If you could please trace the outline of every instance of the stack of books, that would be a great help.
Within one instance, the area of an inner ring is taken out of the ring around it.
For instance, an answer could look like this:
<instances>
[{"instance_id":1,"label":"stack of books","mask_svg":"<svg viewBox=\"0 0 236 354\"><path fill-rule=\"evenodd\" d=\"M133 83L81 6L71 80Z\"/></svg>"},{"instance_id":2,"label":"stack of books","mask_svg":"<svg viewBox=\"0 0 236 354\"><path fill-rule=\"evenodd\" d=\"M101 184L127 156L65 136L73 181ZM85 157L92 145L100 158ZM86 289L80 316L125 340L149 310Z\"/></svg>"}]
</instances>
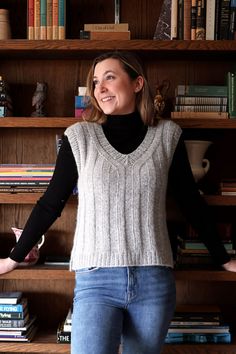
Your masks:
<instances>
[{"instance_id":1,"label":"stack of books","mask_svg":"<svg viewBox=\"0 0 236 354\"><path fill-rule=\"evenodd\" d=\"M230 326L224 321L223 316L218 306L209 305L205 306L201 305L184 305L177 308L176 312L171 322L165 341L167 343L230 343L231 339Z\"/></svg>"},{"instance_id":2,"label":"stack of books","mask_svg":"<svg viewBox=\"0 0 236 354\"><path fill-rule=\"evenodd\" d=\"M72 320L72 308L69 308L68 312L66 316L65 320L60 323L57 330L57 343L71 343L71 338Z\"/></svg>"},{"instance_id":3,"label":"stack of books","mask_svg":"<svg viewBox=\"0 0 236 354\"><path fill-rule=\"evenodd\" d=\"M225 179L220 182L219 191L220 194L223 195L235 196L236 194L236 179Z\"/></svg>"},{"instance_id":4,"label":"stack of books","mask_svg":"<svg viewBox=\"0 0 236 354\"><path fill-rule=\"evenodd\" d=\"M186 235L177 237L178 241L176 263L176 268L181 268L182 266L195 267L197 268L203 266L209 265L214 266L213 260L206 247L204 243L200 239L198 233L190 226L192 225L187 225ZM221 238L227 253L234 257L236 253L232 239L232 224L228 223L217 223L217 229L218 233Z\"/></svg>"},{"instance_id":5,"label":"stack of books","mask_svg":"<svg viewBox=\"0 0 236 354\"><path fill-rule=\"evenodd\" d=\"M86 96L87 87L83 86L79 86L78 89L78 94L79 95L75 96L75 117L81 118L84 110L85 110L89 102L89 96Z\"/></svg>"},{"instance_id":6,"label":"stack of books","mask_svg":"<svg viewBox=\"0 0 236 354\"><path fill-rule=\"evenodd\" d=\"M27 23L28 33L27 38L30 40L54 40L58 39L61 40L65 39L66 35L66 0L28 0L27 7L27 18L28 22Z\"/></svg>"},{"instance_id":7,"label":"stack of books","mask_svg":"<svg viewBox=\"0 0 236 354\"><path fill-rule=\"evenodd\" d=\"M171 112L171 117L174 118L222 118L226 119L229 118L228 109L228 90L227 86L207 85L177 85L175 92L175 99L174 112Z\"/></svg>"},{"instance_id":8,"label":"stack of books","mask_svg":"<svg viewBox=\"0 0 236 354\"><path fill-rule=\"evenodd\" d=\"M18 192L44 192L48 185L52 177L54 171L55 165L51 164L0 164L0 191L3 192L17 193Z\"/></svg>"},{"instance_id":9,"label":"stack of books","mask_svg":"<svg viewBox=\"0 0 236 354\"><path fill-rule=\"evenodd\" d=\"M28 302L27 298L23 297L23 293L19 291L14 292L0 292L0 341L14 341L27 342L31 341L37 329L35 324L36 320L36 316L30 316L28 308Z\"/></svg>"},{"instance_id":10,"label":"stack of books","mask_svg":"<svg viewBox=\"0 0 236 354\"><path fill-rule=\"evenodd\" d=\"M131 38L131 34L129 28L129 24L127 23L106 23L102 24L84 24L84 30L80 30L80 39L101 40L130 40Z\"/></svg>"}]
</instances>

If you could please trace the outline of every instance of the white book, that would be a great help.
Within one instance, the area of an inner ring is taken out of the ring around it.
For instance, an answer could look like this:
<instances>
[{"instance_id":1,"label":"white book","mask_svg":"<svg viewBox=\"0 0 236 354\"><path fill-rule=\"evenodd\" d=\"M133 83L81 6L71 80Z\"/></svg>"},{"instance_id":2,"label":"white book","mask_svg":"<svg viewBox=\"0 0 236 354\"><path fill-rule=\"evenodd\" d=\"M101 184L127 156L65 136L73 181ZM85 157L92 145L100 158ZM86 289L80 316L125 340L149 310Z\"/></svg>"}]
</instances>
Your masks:
<instances>
[{"instance_id":1,"label":"white book","mask_svg":"<svg viewBox=\"0 0 236 354\"><path fill-rule=\"evenodd\" d=\"M215 38L215 12L216 0L207 0L206 5L206 40L214 40Z\"/></svg>"}]
</instances>

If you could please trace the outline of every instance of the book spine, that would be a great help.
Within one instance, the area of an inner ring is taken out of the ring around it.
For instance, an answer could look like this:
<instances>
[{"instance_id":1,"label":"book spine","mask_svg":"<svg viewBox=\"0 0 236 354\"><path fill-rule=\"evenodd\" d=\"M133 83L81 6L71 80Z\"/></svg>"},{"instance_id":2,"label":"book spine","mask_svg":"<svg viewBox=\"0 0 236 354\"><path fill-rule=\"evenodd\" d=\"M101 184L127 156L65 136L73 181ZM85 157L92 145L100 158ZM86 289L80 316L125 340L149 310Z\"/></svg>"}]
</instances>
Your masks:
<instances>
[{"instance_id":1,"label":"book spine","mask_svg":"<svg viewBox=\"0 0 236 354\"><path fill-rule=\"evenodd\" d=\"M205 0L197 0L197 15L196 34L196 40L204 40L206 35L206 13Z\"/></svg>"},{"instance_id":2,"label":"book spine","mask_svg":"<svg viewBox=\"0 0 236 354\"><path fill-rule=\"evenodd\" d=\"M178 0L178 38L179 40L183 40L183 36L184 20L184 0Z\"/></svg>"},{"instance_id":3,"label":"book spine","mask_svg":"<svg viewBox=\"0 0 236 354\"><path fill-rule=\"evenodd\" d=\"M28 0L28 5L27 3L28 11L28 22L27 26L28 28L27 37L29 40L33 40L34 38L34 0Z\"/></svg>"},{"instance_id":4,"label":"book spine","mask_svg":"<svg viewBox=\"0 0 236 354\"><path fill-rule=\"evenodd\" d=\"M25 315L26 314L22 311L20 312L0 312L0 320L14 320L23 319Z\"/></svg>"},{"instance_id":5,"label":"book spine","mask_svg":"<svg viewBox=\"0 0 236 354\"><path fill-rule=\"evenodd\" d=\"M207 0L206 5L206 40L214 40L215 38L215 10L216 0Z\"/></svg>"},{"instance_id":6,"label":"book spine","mask_svg":"<svg viewBox=\"0 0 236 354\"><path fill-rule=\"evenodd\" d=\"M196 35L197 19L197 0L192 0L191 3L191 40L195 40L196 39Z\"/></svg>"},{"instance_id":7,"label":"book spine","mask_svg":"<svg viewBox=\"0 0 236 354\"><path fill-rule=\"evenodd\" d=\"M177 104L176 106L175 104L175 111L178 112L227 112L227 105L185 105L181 105Z\"/></svg>"},{"instance_id":8,"label":"book spine","mask_svg":"<svg viewBox=\"0 0 236 354\"><path fill-rule=\"evenodd\" d=\"M230 12L229 29L229 39L231 40L235 40L236 38L236 6L236 0L231 0L230 7Z\"/></svg>"},{"instance_id":9,"label":"book spine","mask_svg":"<svg viewBox=\"0 0 236 354\"><path fill-rule=\"evenodd\" d=\"M39 40L40 38L40 0L34 0L34 39Z\"/></svg>"},{"instance_id":10,"label":"book spine","mask_svg":"<svg viewBox=\"0 0 236 354\"><path fill-rule=\"evenodd\" d=\"M108 24L84 24L84 30L87 31L99 31L97 32L106 31L110 32L113 31L119 31L117 32L127 31L129 30L129 26L128 23L120 23L118 24L112 23Z\"/></svg>"},{"instance_id":11,"label":"book spine","mask_svg":"<svg viewBox=\"0 0 236 354\"><path fill-rule=\"evenodd\" d=\"M223 86L211 85L177 85L175 93L176 97L177 95L200 96L214 96L223 97L221 96L227 97L228 92L227 85Z\"/></svg>"},{"instance_id":12,"label":"book spine","mask_svg":"<svg viewBox=\"0 0 236 354\"><path fill-rule=\"evenodd\" d=\"M130 40L130 31L124 32L125 31L119 32L110 32L106 31L102 32L95 31L87 31L81 30L80 33L80 39L100 40Z\"/></svg>"},{"instance_id":13,"label":"book spine","mask_svg":"<svg viewBox=\"0 0 236 354\"><path fill-rule=\"evenodd\" d=\"M40 39L42 40L46 40L47 38L47 0L40 0Z\"/></svg>"},{"instance_id":14,"label":"book spine","mask_svg":"<svg viewBox=\"0 0 236 354\"><path fill-rule=\"evenodd\" d=\"M171 1L173 0L163 0L163 1L159 17L157 23L153 39L156 40L170 40L171 36Z\"/></svg>"},{"instance_id":15,"label":"book spine","mask_svg":"<svg viewBox=\"0 0 236 354\"><path fill-rule=\"evenodd\" d=\"M178 33L178 0L172 0L171 5L171 40L176 39L177 39Z\"/></svg>"},{"instance_id":16,"label":"book spine","mask_svg":"<svg viewBox=\"0 0 236 354\"><path fill-rule=\"evenodd\" d=\"M223 97L195 96L176 96L175 99L176 104L178 104L185 105L183 104L190 105L227 105L228 100L227 97Z\"/></svg>"},{"instance_id":17,"label":"book spine","mask_svg":"<svg viewBox=\"0 0 236 354\"><path fill-rule=\"evenodd\" d=\"M53 39L52 24L52 18L53 14L52 7L52 0L47 0L47 30L46 28L47 34L47 40L51 40Z\"/></svg>"},{"instance_id":18,"label":"book spine","mask_svg":"<svg viewBox=\"0 0 236 354\"><path fill-rule=\"evenodd\" d=\"M182 119L210 119L208 118L217 119L228 119L229 117L229 116L228 112L171 112L171 118Z\"/></svg>"},{"instance_id":19,"label":"book spine","mask_svg":"<svg viewBox=\"0 0 236 354\"><path fill-rule=\"evenodd\" d=\"M228 72L227 77L228 95L228 107L229 117L232 118L236 118L236 74L233 72Z\"/></svg>"},{"instance_id":20,"label":"book spine","mask_svg":"<svg viewBox=\"0 0 236 354\"><path fill-rule=\"evenodd\" d=\"M184 0L184 23L183 34L184 40L191 40L191 0Z\"/></svg>"},{"instance_id":21,"label":"book spine","mask_svg":"<svg viewBox=\"0 0 236 354\"><path fill-rule=\"evenodd\" d=\"M26 322L26 319L12 320L1 320L0 318L0 329L9 328L15 328L24 327Z\"/></svg>"},{"instance_id":22,"label":"book spine","mask_svg":"<svg viewBox=\"0 0 236 354\"><path fill-rule=\"evenodd\" d=\"M230 11L230 0L222 0L221 3L221 7L219 17L219 40L227 40L229 37L229 29Z\"/></svg>"},{"instance_id":23,"label":"book spine","mask_svg":"<svg viewBox=\"0 0 236 354\"><path fill-rule=\"evenodd\" d=\"M0 304L0 312L23 312L24 310L25 305L21 304L12 305L10 304Z\"/></svg>"},{"instance_id":24,"label":"book spine","mask_svg":"<svg viewBox=\"0 0 236 354\"><path fill-rule=\"evenodd\" d=\"M59 10L58 5L58 0L52 0L52 19L53 35L53 39L59 39L59 35L58 18L58 14Z\"/></svg>"},{"instance_id":25,"label":"book spine","mask_svg":"<svg viewBox=\"0 0 236 354\"><path fill-rule=\"evenodd\" d=\"M57 0L59 1L58 6L58 39L63 40L64 40L66 36L65 37L66 15L66 5L65 1L67 0Z\"/></svg>"}]
</instances>

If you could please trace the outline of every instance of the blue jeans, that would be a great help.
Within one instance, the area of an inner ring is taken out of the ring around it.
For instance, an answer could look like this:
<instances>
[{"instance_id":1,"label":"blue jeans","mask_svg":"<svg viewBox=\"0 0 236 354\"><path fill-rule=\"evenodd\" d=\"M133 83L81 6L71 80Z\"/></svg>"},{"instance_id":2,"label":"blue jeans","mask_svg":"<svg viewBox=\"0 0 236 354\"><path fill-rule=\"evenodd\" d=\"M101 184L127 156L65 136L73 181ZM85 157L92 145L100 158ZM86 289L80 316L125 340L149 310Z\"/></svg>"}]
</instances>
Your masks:
<instances>
[{"instance_id":1,"label":"blue jeans","mask_svg":"<svg viewBox=\"0 0 236 354\"><path fill-rule=\"evenodd\" d=\"M76 280L72 320L72 333L71 354L117 354L120 343L122 344L122 354L160 354L168 328L174 312L176 300L175 282L173 272L171 268L160 266L142 266L136 267L94 268L86 268L76 271Z\"/></svg>"}]
</instances>

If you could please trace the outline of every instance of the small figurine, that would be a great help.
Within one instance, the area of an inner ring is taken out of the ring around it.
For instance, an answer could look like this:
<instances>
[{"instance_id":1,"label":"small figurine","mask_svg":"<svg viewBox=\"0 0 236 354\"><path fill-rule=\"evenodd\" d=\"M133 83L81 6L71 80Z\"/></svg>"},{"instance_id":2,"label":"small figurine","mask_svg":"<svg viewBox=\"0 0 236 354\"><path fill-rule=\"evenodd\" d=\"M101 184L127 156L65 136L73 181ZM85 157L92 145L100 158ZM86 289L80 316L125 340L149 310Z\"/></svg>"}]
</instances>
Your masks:
<instances>
[{"instance_id":1,"label":"small figurine","mask_svg":"<svg viewBox=\"0 0 236 354\"><path fill-rule=\"evenodd\" d=\"M31 116L34 117L45 117L45 104L47 92L47 83L43 82L37 82L37 84L36 89L32 98L32 106L35 107L35 111L32 112Z\"/></svg>"},{"instance_id":2,"label":"small figurine","mask_svg":"<svg viewBox=\"0 0 236 354\"><path fill-rule=\"evenodd\" d=\"M166 104L166 94L169 89L170 85L170 82L167 80L163 80L162 84L157 86L157 92L154 98L154 105L158 115L161 116L164 111Z\"/></svg>"}]
</instances>

